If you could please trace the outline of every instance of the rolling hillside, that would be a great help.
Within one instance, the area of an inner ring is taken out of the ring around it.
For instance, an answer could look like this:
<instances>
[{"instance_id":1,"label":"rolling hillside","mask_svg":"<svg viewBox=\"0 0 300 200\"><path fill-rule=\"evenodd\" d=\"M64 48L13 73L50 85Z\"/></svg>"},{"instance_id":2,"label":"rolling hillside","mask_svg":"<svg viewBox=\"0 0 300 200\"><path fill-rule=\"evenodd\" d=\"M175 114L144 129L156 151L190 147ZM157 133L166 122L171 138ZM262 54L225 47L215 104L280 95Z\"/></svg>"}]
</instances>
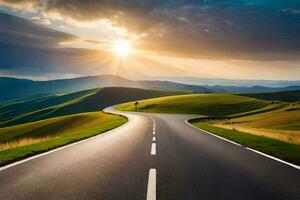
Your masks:
<instances>
[{"instance_id":1,"label":"rolling hillside","mask_svg":"<svg viewBox=\"0 0 300 200\"><path fill-rule=\"evenodd\" d=\"M300 81L278 80L257 80L237 79L219 79L205 78L189 76L165 76L161 77L155 77L160 79L163 80L175 82L186 84L197 85L207 85L211 86L220 85L226 86L245 87L251 87L259 85L260 86L273 88L276 87L287 87L292 85L296 86L300 86Z\"/></svg>"},{"instance_id":2,"label":"rolling hillside","mask_svg":"<svg viewBox=\"0 0 300 200\"><path fill-rule=\"evenodd\" d=\"M137 87L147 89L170 90L176 90L174 91L182 90L197 93L211 93L212 91L204 87L200 86L195 86L164 81L134 81L123 78L118 76L108 75L100 75L102 76L79 77L79 78L57 80L43 81L34 81L30 80L0 77L0 90L2 94L0 97L0 103L6 103L13 100L18 100L26 98L29 98L33 95L48 96L52 94L70 93L79 91L86 90L98 87Z\"/></svg>"},{"instance_id":3,"label":"rolling hillside","mask_svg":"<svg viewBox=\"0 0 300 200\"><path fill-rule=\"evenodd\" d=\"M49 96L26 101L22 101L15 103L9 104L0 108L0 121L5 121L15 117L19 115L21 115L46 108L50 107L80 98L93 94L100 90L101 89L91 89L93 90L88 90L62 95Z\"/></svg>"},{"instance_id":4,"label":"rolling hillside","mask_svg":"<svg viewBox=\"0 0 300 200\"><path fill-rule=\"evenodd\" d=\"M275 101L292 102L300 101L300 90L295 90L297 91L286 91L280 92L262 93L258 93L246 94L242 94L240 95L256 98L266 100Z\"/></svg>"},{"instance_id":5,"label":"rolling hillside","mask_svg":"<svg viewBox=\"0 0 300 200\"><path fill-rule=\"evenodd\" d=\"M102 109L112 105L141 99L173 95L182 94L187 94L184 92L153 90L149 90L134 88L130 88L110 87L112 88L93 89L64 95L47 97L35 100L26 101L1 107L0 108L0 127L9 126L55 117L60 116L74 114L84 112L101 111Z\"/></svg>"},{"instance_id":6,"label":"rolling hillside","mask_svg":"<svg viewBox=\"0 0 300 200\"><path fill-rule=\"evenodd\" d=\"M146 80L135 81L112 75L102 75L98 76L93 76L59 80L39 81L35 81L23 79L0 77L0 89L1 93L0 98L0 104L6 104L13 101L18 101L39 96L39 97L43 97L58 94L75 92L100 87L136 87L146 89L173 90L178 91L180 90L195 93L247 93L270 92L274 92L296 90L300 90L300 86L278 87L266 87L260 86L244 87L220 85L193 85L169 81L151 80L146 81Z\"/></svg>"},{"instance_id":7,"label":"rolling hillside","mask_svg":"<svg viewBox=\"0 0 300 200\"><path fill-rule=\"evenodd\" d=\"M300 103L292 103L280 109L269 112L262 113L243 117L235 118L229 120L215 121L208 122L219 127L238 130L249 133L257 135L261 135L288 142L293 143L300 144Z\"/></svg>"},{"instance_id":8,"label":"rolling hillside","mask_svg":"<svg viewBox=\"0 0 300 200\"><path fill-rule=\"evenodd\" d=\"M282 104L273 104L270 102L242 96L229 94L193 94L189 95L185 95L166 97L144 100L139 102L138 110L145 112L174 113L193 114L198 114L208 116L227 116L265 109L265 110L280 106ZM132 102L126 103L116 107L121 110L132 111L134 110L134 106Z\"/></svg>"}]
</instances>

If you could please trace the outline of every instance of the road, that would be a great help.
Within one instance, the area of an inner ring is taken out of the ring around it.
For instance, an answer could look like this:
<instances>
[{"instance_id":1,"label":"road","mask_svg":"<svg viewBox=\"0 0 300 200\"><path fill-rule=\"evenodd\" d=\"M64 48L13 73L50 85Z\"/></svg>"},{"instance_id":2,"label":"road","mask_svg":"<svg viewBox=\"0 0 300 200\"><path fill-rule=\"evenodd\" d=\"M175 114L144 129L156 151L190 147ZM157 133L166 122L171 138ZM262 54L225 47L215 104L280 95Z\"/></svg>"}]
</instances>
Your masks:
<instances>
[{"instance_id":1,"label":"road","mask_svg":"<svg viewBox=\"0 0 300 200\"><path fill-rule=\"evenodd\" d=\"M235 145L198 130L188 125L183 121L189 116L158 114L137 114L120 112L130 118L128 123L116 129L76 144L5 169L0 169L0 199L110 199L117 200L122 199L129 200L160 199L158 200L191 199L211 200L218 199L260 199L265 200L269 199L276 200L300 199L300 170L291 167L248 150L243 147ZM121 113L109 107L106 111Z\"/></svg>"}]
</instances>

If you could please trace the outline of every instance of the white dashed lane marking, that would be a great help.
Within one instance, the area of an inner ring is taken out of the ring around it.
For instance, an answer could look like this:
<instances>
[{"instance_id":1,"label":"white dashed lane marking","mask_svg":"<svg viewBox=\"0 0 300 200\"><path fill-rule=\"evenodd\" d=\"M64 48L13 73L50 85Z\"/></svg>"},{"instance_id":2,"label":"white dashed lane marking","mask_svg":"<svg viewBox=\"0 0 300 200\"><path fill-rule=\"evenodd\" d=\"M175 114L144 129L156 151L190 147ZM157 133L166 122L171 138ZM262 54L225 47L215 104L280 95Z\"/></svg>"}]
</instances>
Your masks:
<instances>
[{"instance_id":1,"label":"white dashed lane marking","mask_svg":"<svg viewBox=\"0 0 300 200\"><path fill-rule=\"evenodd\" d=\"M156 169L152 168L149 171L148 183L147 192L147 200L156 200ZM151 154L152 155L156 155L156 137L154 136L152 137ZM155 133L156 126L155 128L155 121L151 118L153 122L153 135L155 135L156 131Z\"/></svg>"},{"instance_id":2,"label":"white dashed lane marking","mask_svg":"<svg viewBox=\"0 0 300 200\"><path fill-rule=\"evenodd\" d=\"M149 170L148 186L147 189L147 200L156 200L156 169L153 169L153 168Z\"/></svg>"},{"instance_id":3,"label":"white dashed lane marking","mask_svg":"<svg viewBox=\"0 0 300 200\"><path fill-rule=\"evenodd\" d=\"M152 143L151 148L151 155L156 155L156 143Z\"/></svg>"}]
</instances>

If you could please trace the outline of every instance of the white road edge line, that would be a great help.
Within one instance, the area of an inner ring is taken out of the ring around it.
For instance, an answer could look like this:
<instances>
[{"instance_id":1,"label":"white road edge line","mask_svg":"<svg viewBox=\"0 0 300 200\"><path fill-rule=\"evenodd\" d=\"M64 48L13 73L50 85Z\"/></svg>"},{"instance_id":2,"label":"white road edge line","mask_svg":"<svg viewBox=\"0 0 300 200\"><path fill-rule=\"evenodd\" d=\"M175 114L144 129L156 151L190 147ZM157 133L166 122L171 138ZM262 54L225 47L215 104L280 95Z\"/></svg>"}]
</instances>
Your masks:
<instances>
[{"instance_id":1,"label":"white road edge line","mask_svg":"<svg viewBox=\"0 0 300 200\"><path fill-rule=\"evenodd\" d=\"M147 200L156 200L156 169L153 168L149 170L148 184L147 191Z\"/></svg>"},{"instance_id":2,"label":"white road edge line","mask_svg":"<svg viewBox=\"0 0 300 200\"><path fill-rule=\"evenodd\" d=\"M295 165L291 163L287 162L275 157L269 155L261 152L257 150L252 149L252 148L247 147L245 148L251 151L266 157L277 161L290 166L297 169L300 169L300 166Z\"/></svg>"},{"instance_id":3,"label":"white road edge line","mask_svg":"<svg viewBox=\"0 0 300 200\"><path fill-rule=\"evenodd\" d=\"M156 143L152 143L151 148L151 155L156 155Z\"/></svg>"},{"instance_id":4,"label":"white road edge line","mask_svg":"<svg viewBox=\"0 0 300 200\"><path fill-rule=\"evenodd\" d=\"M204 130L193 125L188 122L188 120L185 120L185 123L188 124L188 125L193 127L194 128L206 133L218 138L233 144L238 146L242 146L242 145L233 141L229 140L225 138L214 134L210 132Z\"/></svg>"},{"instance_id":5,"label":"white road edge line","mask_svg":"<svg viewBox=\"0 0 300 200\"><path fill-rule=\"evenodd\" d=\"M155 141L156 141L156 137L154 136L152 140Z\"/></svg>"},{"instance_id":6,"label":"white road edge line","mask_svg":"<svg viewBox=\"0 0 300 200\"><path fill-rule=\"evenodd\" d=\"M22 160L14 162L14 163L9 164L2 167L0 167L0 172L4 170L18 165L29 161L46 155L52 153L53 153L60 150L73 146L78 144L81 143L85 142L89 140L94 139L95 135L94 137L92 137L76 142L75 142L71 144L60 147L46 152L32 156Z\"/></svg>"},{"instance_id":7,"label":"white road edge line","mask_svg":"<svg viewBox=\"0 0 300 200\"><path fill-rule=\"evenodd\" d=\"M287 162L278 158L272 156L253 149L248 147L246 147L244 148L250 151L254 152L261 155L274 160L290 166L297 169L300 169L300 166ZM185 120L185 123L201 131L209 134L226 141L239 146L243 146L242 145L227 139L222 137L209 132L195 126L189 123L188 120Z\"/></svg>"}]
</instances>

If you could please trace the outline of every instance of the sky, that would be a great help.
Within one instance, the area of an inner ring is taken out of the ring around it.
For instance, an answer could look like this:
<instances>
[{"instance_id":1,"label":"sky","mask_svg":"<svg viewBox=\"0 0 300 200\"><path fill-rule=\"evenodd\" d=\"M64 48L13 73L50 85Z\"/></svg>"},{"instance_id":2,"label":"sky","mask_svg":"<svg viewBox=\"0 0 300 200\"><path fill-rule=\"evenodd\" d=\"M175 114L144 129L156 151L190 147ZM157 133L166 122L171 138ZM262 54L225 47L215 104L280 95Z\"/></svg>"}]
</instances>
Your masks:
<instances>
[{"instance_id":1,"label":"sky","mask_svg":"<svg viewBox=\"0 0 300 200\"><path fill-rule=\"evenodd\" d=\"M189 76L207 78L238 79L291 80L300 80L300 0L156 0L0 0L0 76L10 76L42 80L104 74L113 74L135 79L144 77L175 76ZM119 41L129 41L131 48L130 53L124 57L113 51L115 44Z\"/></svg>"}]
</instances>

